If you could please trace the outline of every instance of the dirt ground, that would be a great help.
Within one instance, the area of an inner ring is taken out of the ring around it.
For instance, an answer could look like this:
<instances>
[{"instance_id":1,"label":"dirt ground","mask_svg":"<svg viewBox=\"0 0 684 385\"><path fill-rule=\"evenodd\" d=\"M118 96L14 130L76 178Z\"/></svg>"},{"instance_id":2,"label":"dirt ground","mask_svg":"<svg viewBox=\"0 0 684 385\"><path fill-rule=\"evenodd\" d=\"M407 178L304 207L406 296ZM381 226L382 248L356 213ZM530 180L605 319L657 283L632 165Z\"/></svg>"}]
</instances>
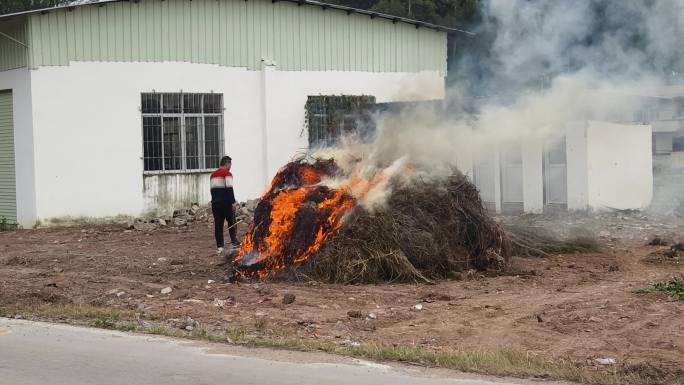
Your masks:
<instances>
[{"instance_id":1,"label":"dirt ground","mask_svg":"<svg viewBox=\"0 0 684 385\"><path fill-rule=\"evenodd\" d=\"M557 256L540 259L513 258L510 275L494 277L467 275L462 280L441 282L435 285L393 284L348 286L319 284L310 282L290 283L256 282L232 284L223 282L226 270L214 252L211 223L197 222L181 228L167 227L148 232L127 230L121 225L103 225L0 232L0 305L35 303L68 303L118 306L167 319L191 317L205 325L234 325L269 334L357 342L373 341L418 346L433 349L489 350L507 348L548 355L594 366L596 358L614 357L619 364L634 368L660 369L672 373L684 368L684 303L656 293L636 293L658 281L680 276L684 273L684 262L648 257L663 246L645 246L644 240L660 230L651 228L638 231L628 240L608 239L601 253ZM284 294L294 294L296 298L293 304L282 304ZM676 236L682 234L682 229L670 226L668 231ZM173 288L170 294L160 294L167 287Z\"/></svg>"}]
</instances>

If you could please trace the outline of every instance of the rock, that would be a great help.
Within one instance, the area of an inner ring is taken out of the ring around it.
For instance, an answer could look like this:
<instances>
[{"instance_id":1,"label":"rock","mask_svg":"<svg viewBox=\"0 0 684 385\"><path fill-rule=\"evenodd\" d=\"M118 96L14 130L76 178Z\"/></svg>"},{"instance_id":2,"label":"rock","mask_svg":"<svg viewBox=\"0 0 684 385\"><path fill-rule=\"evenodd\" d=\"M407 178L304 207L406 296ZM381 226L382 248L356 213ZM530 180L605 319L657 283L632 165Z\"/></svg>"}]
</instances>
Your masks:
<instances>
[{"instance_id":1,"label":"rock","mask_svg":"<svg viewBox=\"0 0 684 385\"><path fill-rule=\"evenodd\" d=\"M225 306L227 301L216 298L215 298L213 302L213 304L215 307L219 307L221 308Z\"/></svg>"},{"instance_id":2,"label":"rock","mask_svg":"<svg viewBox=\"0 0 684 385\"><path fill-rule=\"evenodd\" d=\"M419 311L423 310L423 306L422 304L418 304L413 307L413 310L418 311Z\"/></svg>"},{"instance_id":3,"label":"rock","mask_svg":"<svg viewBox=\"0 0 684 385\"><path fill-rule=\"evenodd\" d=\"M285 293L282 299L282 303L287 305L288 304L293 304L291 303L295 302L296 296L293 294L287 293L286 295Z\"/></svg>"},{"instance_id":4,"label":"rock","mask_svg":"<svg viewBox=\"0 0 684 385\"><path fill-rule=\"evenodd\" d=\"M541 314L537 314L536 317L538 322L540 323L544 322L544 320Z\"/></svg>"},{"instance_id":5,"label":"rock","mask_svg":"<svg viewBox=\"0 0 684 385\"><path fill-rule=\"evenodd\" d=\"M161 257L157 259L157 263L158 262L162 263L167 262L168 259L164 257Z\"/></svg>"},{"instance_id":6,"label":"rock","mask_svg":"<svg viewBox=\"0 0 684 385\"><path fill-rule=\"evenodd\" d=\"M610 237L611 236L610 232L606 231L607 230L603 230L598 233L599 237L605 239Z\"/></svg>"},{"instance_id":7,"label":"rock","mask_svg":"<svg viewBox=\"0 0 684 385\"><path fill-rule=\"evenodd\" d=\"M167 226L167 223L165 219L161 218L157 218L155 222L159 224L159 226L163 227Z\"/></svg>"},{"instance_id":8,"label":"rock","mask_svg":"<svg viewBox=\"0 0 684 385\"><path fill-rule=\"evenodd\" d=\"M358 342L350 340L345 340L340 343L340 344L347 347L358 347L362 345Z\"/></svg>"},{"instance_id":9,"label":"rock","mask_svg":"<svg viewBox=\"0 0 684 385\"><path fill-rule=\"evenodd\" d=\"M57 285L57 283L51 282L52 283L48 283L44 286L48 287L52 287L55 288L59 287Z\"/></svg>"},{"instance_id":10,"label":"rock","mask_svg":"<svg viewBox=\"0 0 684 385\"><path fill-rule=\"evenodd\" d=\"M174 290L170 287L166 287L161 290L161 294L168 294L172 292Z\"/></svg>"},{"instance_id":11,"label":"rock","mask_svg":"<svg viewBox=\"0 0 684 385\"><path fill-rule=\"evenodd\" d=\"M134 222L133 228L138 231L148 232L151 231L155 230L157 228L157 224L140 219L136 219L135 224Z\"/></svg>"},{"instance_id":12,"label":"rock","mask_svg":"<svg viewBox=\"0 0 684 385\"><path fill-rule=\"evenodd\" d=\"M216 282L215 281L210 279L210 280L207 281L207 284L211 284Z\"/></svg>"},{"instance_id":13,"label":"rock","mask_svg":"<svg viewBox=\"0 0 684 385\"><path fill-rule=\"evenodd\" d=\"M116 292L116 296L120 298L122 296L126 293L122 291L117 293Z\"/></svg>"},{"instance_id":14,"label":"rock","mask_svg":"<svg viewBox=\"0 0 684 385\"><path fill-rule=\"evenodd\" d=\"M611 365L616 364L616 359L612 358L599 358L594 360L601 365Z\"/></svg>"},{"instance_id":15,"label":"rock","mask_svg":"<svg viewBox=\"0 0 684 385\"><path fill-rule=\"evenodd\" d=\"M109 295L114 295L118 293L120 291L117 289L113 289L109 291L106 293Z\"/></svg>"},{"instance_id":16,"label":"rock","mask_svg":"<svg viewBox=\"0 0 684 385\"><path fill-rule=\"evenodd\" d=\"M128 220L127 221L125 229L128 230L133 230L136 222L136 220L132 218Z\"/></svg>"},{"instance_id":17,"label":"rock","mask_svg":"<svg viewBox=\"0 0 684 385\"><path fill-rule=\"evenodd\" d=\"M603 321L599 318L595 317L590 317L589 320L590 322L594 322L596 323L601 322Z\"/></svg>"},{"instance_id":18,"label":"rock","mask_svg":"<svg viewBox=\"0 0 684 385\"><path fill-rule=\"evenodd\" d=\"M254 199L256 200L249 200L244 203L244 207L248 210L253 212L255 210L258 203L258 200Z\"/></svg>"},{"instance_id":19,"label":"rock","mask_svg":"<svg viewBox=\"0 0 684 385\"><path fill-rule=\"evenodd\" d=\"M377 315L374 313L369 313L368 318L369 319L377 319Z\"/></svg>"},{"instance_id":20,"label":"rock","mask_svg":"<svg viewBox=\"0 0 684 385\"><path fill-rule=\"evenodd\" d=\"M357 310L351 310L347 312L347 315L351 318L362 318L363 316L362 312Z\"/></svg>"},{"instance_id":21,"label":"rock","mask_svg":"<svg viewBox=\"0 0 684 385\"><path fill-rule=\"evenodd\" d=\"M173 221L174 225L179 227L188 225L187 224L187 220L185 218L181 217L174 217Z\"/></svg>"},{"instance_id":22,"label":"rock","mask_svg":"<svg viewBox=\"0 0 684 385\"><path fill-rule=\"evenodd\" d=\"M193 203L190 208L189 212L193 215L195 215L200 211L200 207L199 204L195 203Z\"/></svg>"},{"instance_id":23,"label":"rock","mask_svg":"<svg viewBox=\"0 0 684 385\"><path fill-rule=\"evenodd\" d=\"M184 329L188 331L192 331L194 330L194 326L190 325L186 325Z\"/></svg>"}]
</instances>

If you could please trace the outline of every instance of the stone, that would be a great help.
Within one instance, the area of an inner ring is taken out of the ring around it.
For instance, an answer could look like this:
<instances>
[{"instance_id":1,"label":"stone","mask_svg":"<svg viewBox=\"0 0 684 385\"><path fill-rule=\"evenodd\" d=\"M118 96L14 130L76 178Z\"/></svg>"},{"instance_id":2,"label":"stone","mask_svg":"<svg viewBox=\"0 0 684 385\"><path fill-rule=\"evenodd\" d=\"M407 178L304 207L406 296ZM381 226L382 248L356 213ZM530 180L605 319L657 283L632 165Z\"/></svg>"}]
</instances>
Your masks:
<instances>
[{"instance_id":1,"label":"stone","mask_svg":"<svg viewBox=\"0 0 684 385\"><path fill-rule=\"evenodd\" d=\"M166 287L161 290L161 294L169 294L174 290L170 287Z\"/></svg>"},{"instance_id":2,"label":"stone","mask_svg":"<svg viewBox=\"0 0 684 385\"><path fill-rule=\"evenodd\" d=\"M199 204L195 203L193 203L190 208L190 210L189 210L192 215L196 215L200 210L200 208Z\"/></svg>"},{"instance_id":3,"label":"stone","mask_svg":"<svg viewBox=\"0 0 684 385\"><path fill-rule=\"evenodd\" d=\"M363 316L362 312L358 310L351 310L347 312L347 315L351 318L362 318Z\"/></svg>"},{"instance_id":4,"label":"stone","mask_svg":"<svg viewBox=\"0 0 684 385\"><path fill-rule=\"evenodd\" d=\"M157 263L158 262L162 263L167 262L168 259L165 257L161 257L157 259Z\"/></svg>"},{"instance_id":5,"label":"stone","mask_svg":"<svg viewBox=\"0 0 684 385\"><path fill-rule=\"evenodd\" d=\"M288 293L286 295L285 293L282 299L282 303L288 305L286 304L291 304L295 302L296 297L294 294Z\"/></svg>"},{"instance_id":6,"label":"stone","mask_svg":"<svg viewBox=\"0 0 684 385\"><path fill-rule=\"evenodd\" d=\"M181 217L174 217L173 222L175 226L185 226L187 225L187 221L185 218Z\"/></svg>"},{"instance_id":7,"label":"stone","mask_svg":"<svg viewBox=\"0 0 684 385\"><path fill-rule=\"evenodd\" d=\"M616 364L616 359L612 358L599 358L594 360L601 365L611 365Z\"/></svg>"},{"instance_id":8,"label":"stone","mask_svg":"<svg viewBox=\"0 0 684 385\"><path fill-rule=\"evenodd\" d=\"M194 326L190 325L186 325L184 329L188 331L192 331L194 330Z\"/></svg>"},{"instance_id":9,"label":"stone","mask_svg":"<svg viewBox=\"0 0 684 385\"><path fill-rule=\"evenodd\" d=\"M605 239L609 238L611 236L610 232L606 231L607 230L603 230L598 233L599 237Z\"/></svg>"},{"instance_id":10,"label":"stone","mask_svg":"<svg viewBox=\"0 0 684 385\"><path fill-rule=\"evenodd\" d=\"M167 223L165 219L161 218L157 218L156 221L159 225L159 226L163 227L167 226Z\"/></svg>"},{"instance_id":11,"label":"stone","mask_svg":"<svg viewBox=\"0 0 684 385\"><path fill-rule=\"evenodd\" d=\"M358 342L354 341L348 339L341 342L341 345L348 347L358 347L362 345Z\"/></svg>"},{"instance_id":12,"label":"stone","mask_svg":"<svg viewBox=\"0 0 684 385\"><path fill-rule=\"evenodd\" d=\"M368 318L369 319L377 319L377 315L374 313L369 313Z\"/></svg>"},{"instance_id":13,"label":"stone","mask_svg":"<svg viewBox=\"0 0 684 385\"><path fill-rule=\"evenodd\" d=\"M418 311L419 311L423 310L423 306L422 304L418 304L413 307L413 310Z\"/></svg>"}]
</instances>

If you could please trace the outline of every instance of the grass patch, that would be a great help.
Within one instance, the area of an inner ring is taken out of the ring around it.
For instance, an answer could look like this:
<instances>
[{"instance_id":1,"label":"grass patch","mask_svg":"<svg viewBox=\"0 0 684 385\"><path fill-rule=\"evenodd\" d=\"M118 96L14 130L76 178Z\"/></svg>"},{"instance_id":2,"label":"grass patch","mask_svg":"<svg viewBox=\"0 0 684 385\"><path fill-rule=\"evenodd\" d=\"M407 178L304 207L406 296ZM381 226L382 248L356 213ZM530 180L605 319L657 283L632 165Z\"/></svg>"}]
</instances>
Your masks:
<instances>
[{"instance_id":1,"label":"grass patch","mask_svg":"<svg viewBox=\"0 0 684 385\"><path fill-rule=\"evenodd\" d=\"M356 347L347 347L330 340L271 336L259 332L259 325L255 325L257 332L251 332L239 327L216 328L198 327L190 333L158 322L139 322L134 312L110 307L99 307L84 305L68 305L46 304L47 305L0 307L0 316L18 316L48 320L59 320L111 330L130 331L148 334L210 342L229 343L248 347L277 349L307 352L315 351L377 361L393 361L459 370L465 372L502 376L543 378L553 380L563 380L595 385L647 385L660 383L637 373L599 372L594 369L579 366L573 363L510 349L491 351L432 351L413 346L407 346L376 343L364 343Z\"/></svg>"},{"instance_id":2,"label":"grass patch","mask_svg":"<svg viewBox=\"0 0 684 385\"><path fill-rule=\"evenodd\" d=\"M673 279L669 281L658 282L654 284L652 288L651 288L646 291L655 292L660 292L666 294L672 298L682 300L684 299L684 276L682 277Z\"/></svg>"}]
</instances>

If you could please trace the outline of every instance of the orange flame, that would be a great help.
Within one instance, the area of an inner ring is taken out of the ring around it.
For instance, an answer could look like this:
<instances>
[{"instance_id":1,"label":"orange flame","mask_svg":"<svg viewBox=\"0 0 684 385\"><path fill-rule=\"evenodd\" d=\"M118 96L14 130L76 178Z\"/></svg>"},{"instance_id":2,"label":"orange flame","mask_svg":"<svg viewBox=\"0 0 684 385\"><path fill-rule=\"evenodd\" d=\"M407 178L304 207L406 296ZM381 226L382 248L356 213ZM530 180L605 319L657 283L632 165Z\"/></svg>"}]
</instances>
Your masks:
<instances>
[{"instance_id":1,"label":"orange flame","mask_svg":"<svg viewBox=\"0 0 684 385\"><path fill-rule=\"evenodd\" d=\"M345 216L355 206L356 202L349 192L349 188L332 189L319 185L324 174L315 167L306 163L296 163L294 169L285 167L274 177L269 190L262 196L260 204L267 214L259 213L259 206L255 213L255 220L245 237L236 257L234 263L242 275L265 277L288 266L301 264L318 251L327 239L338 232L343 225ZM310 234L301 234L302 231L310 231ZM299 222L300 228L296 228Z\"/></svg>"}]
</instances>

